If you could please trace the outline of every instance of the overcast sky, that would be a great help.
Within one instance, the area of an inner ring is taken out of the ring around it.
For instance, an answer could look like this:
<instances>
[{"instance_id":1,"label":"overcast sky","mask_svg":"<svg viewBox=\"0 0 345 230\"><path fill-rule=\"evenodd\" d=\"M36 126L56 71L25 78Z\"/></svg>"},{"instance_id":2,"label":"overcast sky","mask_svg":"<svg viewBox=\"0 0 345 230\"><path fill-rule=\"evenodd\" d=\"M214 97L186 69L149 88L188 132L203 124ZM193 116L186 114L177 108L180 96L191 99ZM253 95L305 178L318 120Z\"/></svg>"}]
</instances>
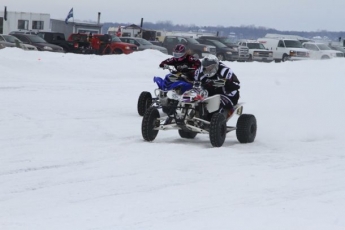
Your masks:
<instances>
[{"instance_id":1,"label":"overcast sky","mask_svg":"<svg viewBox=\"0 0 345 230\"><path fill-rule=\"evenodd\" d=\"M49 13L52 19L65 19L70 9L74 7L74 20L92 20L97 21L97 14L101 11L101 22L119 22L140 24L141 17L146 22L170 21L174 24L178 24L204 26L216 26L221 25L225 27L232 26L251 25L260 26L282 30L311 31L323 30L334 31L345 31L344 18L345 0L334 0L330 1L322 0L287 0L283 1L271 0L263 0L259 1L249 0L241 0L193 1L179 0L169 1L165 0L125 1L117 1L99 0L95 1L75 0L74 1L66 0L55 1L49 0L43 2L39 0L2 0L3 6L7 6L8 11L34 12L37 13Z\"/></svg>"}]
</instances>

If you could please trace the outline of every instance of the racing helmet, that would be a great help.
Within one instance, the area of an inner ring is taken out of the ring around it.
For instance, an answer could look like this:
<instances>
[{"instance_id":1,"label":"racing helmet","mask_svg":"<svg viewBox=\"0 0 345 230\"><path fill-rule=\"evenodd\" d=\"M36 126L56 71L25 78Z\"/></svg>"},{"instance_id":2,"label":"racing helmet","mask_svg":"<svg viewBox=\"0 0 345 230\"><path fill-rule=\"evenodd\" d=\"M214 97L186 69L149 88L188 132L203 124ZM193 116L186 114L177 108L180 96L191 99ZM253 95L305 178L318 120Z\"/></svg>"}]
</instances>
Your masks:
<instances>
[{"instance_id":1,"label":"racing helmet","mask_svg":"<svg viewBox=\"0 0 345 230\"><path fill-rule=\"evenodd\" d=\"M202 64L203 72L207 77L211 77L215 75L217 73L219 66L219 61L217 57L214 55L210 54L206 56L205 56L202 61L201 64Z\"/></svg>"},{"instance_id":2,"label":"racing helmet","mask_svg":"<svg viewBox=\"0 0 345 230\"><path fill-rule=\"evenodd\" d=\"M186 47L182 44L177 44L174 49L173 51L173 55L175 59L176 58L179 59L184 57L186 54Z\"/></svg>"}]
</instances>

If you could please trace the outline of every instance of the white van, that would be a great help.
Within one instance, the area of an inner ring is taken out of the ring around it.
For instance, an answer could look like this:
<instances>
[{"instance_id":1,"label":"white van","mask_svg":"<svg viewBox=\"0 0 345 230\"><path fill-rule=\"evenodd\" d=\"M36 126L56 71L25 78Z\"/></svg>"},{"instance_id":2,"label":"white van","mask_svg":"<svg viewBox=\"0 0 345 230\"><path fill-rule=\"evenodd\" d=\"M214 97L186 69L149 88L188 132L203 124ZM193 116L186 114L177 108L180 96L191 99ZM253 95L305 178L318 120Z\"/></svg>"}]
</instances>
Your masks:
<instances>
[{"instance_id":1,"label":"white van","mask_svg":"<svg viewBox=\"0 0 345 230\"><path fill-rule=\"evenodd\" d=\"M305 42L312 42L313 40L311 39L296 35L292 35L276 34L269 33L264 36L267 38L278 38L291 39L295 39L299 41L303 44Z\"/></svg>"},{"instance_id":2,"label":"white van","mask_svg":"<svg viewBox=\"0 0 345 230\"><path fill-rule=\"evenodd\" d=\"M277 62L285 61L290 60L306 60L310 59L308 50L304 48L303 47L301 43L301 42L296 39L274 38L269 38L265 37L263 38L259 38L258 41L264 45L267 49L273 51L273 59Z\"/></svg>"}]
</instances>

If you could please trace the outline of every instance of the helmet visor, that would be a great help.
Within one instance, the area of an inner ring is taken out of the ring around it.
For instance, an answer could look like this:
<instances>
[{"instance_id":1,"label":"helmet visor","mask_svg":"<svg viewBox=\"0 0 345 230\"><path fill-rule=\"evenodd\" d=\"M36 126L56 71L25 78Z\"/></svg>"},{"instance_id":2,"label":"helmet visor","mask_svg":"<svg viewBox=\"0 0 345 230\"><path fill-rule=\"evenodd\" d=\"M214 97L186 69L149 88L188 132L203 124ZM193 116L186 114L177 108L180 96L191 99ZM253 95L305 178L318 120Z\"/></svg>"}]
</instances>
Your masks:
<instances>
[{"instance_id":1,"label":"helmet visor","mask_svg":"<svg viewBox=\"0 0 345 230\"><path fill-rule=\"evenodd\" d=\"M184 51L183 53L173 52L173 56L176 58L180 58L184 56L185 55Z\"/></svg>"},{"instance_id":2,"label":"helmet visor","mask_svg":"<svg viewBox=\"0 0 345 230\"><path fill-rule=\"evenodd\" d=\"M211 76L210 77L216 74L217 70L217 64L212 64L208 66L203 68L203 72L205 73L205 75Z\"/></svg>"}]
</instances>

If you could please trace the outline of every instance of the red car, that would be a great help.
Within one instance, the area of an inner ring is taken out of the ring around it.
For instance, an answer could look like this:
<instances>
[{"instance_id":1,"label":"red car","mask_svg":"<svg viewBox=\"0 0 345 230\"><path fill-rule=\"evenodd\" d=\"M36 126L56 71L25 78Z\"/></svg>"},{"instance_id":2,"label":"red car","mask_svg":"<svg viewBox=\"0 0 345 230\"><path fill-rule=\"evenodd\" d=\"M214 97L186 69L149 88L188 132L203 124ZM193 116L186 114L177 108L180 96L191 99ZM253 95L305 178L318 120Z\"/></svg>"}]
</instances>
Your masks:
<instances>
[{"instance_id":1,"label":"red car","mask_svg":"<svg viewBox=\"0 0 345 230\"><path fill-rule=\"evenodd\" d=\"M74 42L74 46L82 46L85 48L89 48L93 50L95 54L129 54L133 52L138 50L138 46L128 43L122 42L118 37L114 35L104 34L97 34L91 35L78 33L74 33L69 36L67 40L70 41Z\"/></svg>"}]
</instances>

